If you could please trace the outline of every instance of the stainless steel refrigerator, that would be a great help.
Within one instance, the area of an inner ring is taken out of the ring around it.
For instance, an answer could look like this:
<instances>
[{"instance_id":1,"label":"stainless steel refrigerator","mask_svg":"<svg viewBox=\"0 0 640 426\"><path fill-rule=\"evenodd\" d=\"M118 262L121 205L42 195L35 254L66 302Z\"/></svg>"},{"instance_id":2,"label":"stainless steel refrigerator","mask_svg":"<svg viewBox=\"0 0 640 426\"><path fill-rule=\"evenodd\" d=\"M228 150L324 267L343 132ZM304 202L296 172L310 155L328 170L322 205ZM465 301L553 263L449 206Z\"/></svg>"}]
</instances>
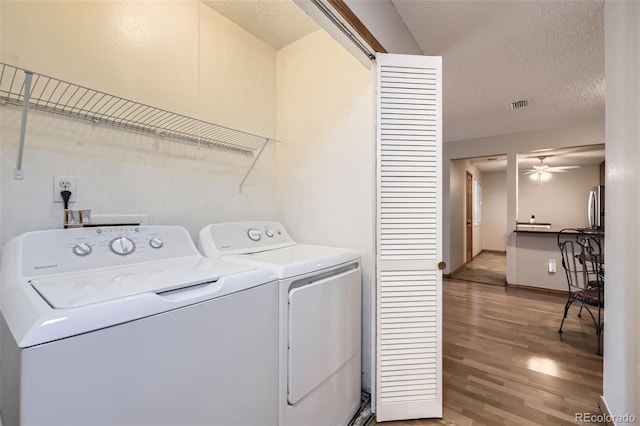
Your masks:
<instances>
[{"instance_id":1,"label":"stainless steel refrigerator","mask_svg":"<svg viewBox=\"0 0 640 426\"><path fill-rule=\"evenodd\" d=\"M589 228L596 229L604 229L604 208L605 202L604 186L600 185L593 187L590 191L588 201L588 218Z\"/></svg>"}]
</instances>

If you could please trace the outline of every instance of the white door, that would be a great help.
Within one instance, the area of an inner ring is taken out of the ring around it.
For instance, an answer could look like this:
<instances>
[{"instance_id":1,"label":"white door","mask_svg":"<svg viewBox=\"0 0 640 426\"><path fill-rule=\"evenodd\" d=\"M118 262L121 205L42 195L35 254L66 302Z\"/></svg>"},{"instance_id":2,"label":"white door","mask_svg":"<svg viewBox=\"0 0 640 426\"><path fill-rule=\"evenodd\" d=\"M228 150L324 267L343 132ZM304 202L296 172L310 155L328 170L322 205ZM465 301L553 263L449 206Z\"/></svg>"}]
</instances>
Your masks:
<instances>
[{"instance_id":1,"label":"white door","mask_svg":"<svg viewBox=\"0 0 640 426\"><path fill-rule=\"evenodd\" d=\"M378 421L436 417L442 417L442 273L438 266L442 259L441 212L442 111L441 57L377 54L377 84L377 233L376 416Z\"/></svg>"}]
</instances>

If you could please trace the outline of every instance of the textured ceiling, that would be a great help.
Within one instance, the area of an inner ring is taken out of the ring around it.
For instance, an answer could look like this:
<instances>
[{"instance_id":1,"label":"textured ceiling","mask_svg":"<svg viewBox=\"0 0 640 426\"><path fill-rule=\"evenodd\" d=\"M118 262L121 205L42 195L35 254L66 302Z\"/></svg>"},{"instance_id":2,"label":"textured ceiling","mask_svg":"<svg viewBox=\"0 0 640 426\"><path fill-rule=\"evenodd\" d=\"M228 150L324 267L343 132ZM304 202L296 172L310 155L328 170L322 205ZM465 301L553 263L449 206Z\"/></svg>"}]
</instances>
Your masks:
<instances>
[{"instance_id":1,"label":"textured ceiling","mask_svg":"<svg viewBox=\"0 0 640 426\"><path fill-rule=\"evenodd\" d=\"M604 60L603 1L447 1L391 0L425 55L443 55L444 141L453 141L565 126L604 118ZM530 107L511 111L510 102L528 98Z\"/></svg>"},{"instance_id":2,"label":"textured ceiling","mask_svg":"<svg viewBox=\"0 0 640 426\"><path fill-rule=\"evenodd\" d=\"M206 0L202 2L250 33L278 50L321 28L311 18L290 0Z\"/></svg>"}]
</instances>

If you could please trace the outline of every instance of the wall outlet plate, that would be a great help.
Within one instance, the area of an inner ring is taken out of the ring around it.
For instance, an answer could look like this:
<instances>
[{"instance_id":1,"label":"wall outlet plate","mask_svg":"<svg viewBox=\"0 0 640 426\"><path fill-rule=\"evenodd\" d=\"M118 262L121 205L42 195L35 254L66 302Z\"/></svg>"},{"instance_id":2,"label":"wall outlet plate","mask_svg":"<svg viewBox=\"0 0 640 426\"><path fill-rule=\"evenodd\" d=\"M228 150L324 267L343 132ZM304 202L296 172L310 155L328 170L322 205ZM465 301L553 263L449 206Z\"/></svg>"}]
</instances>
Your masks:
<instances>
[{"instance_id":1,"label":"wall outlet plate","mask_svg":"<svg viewBox=\"0 0 640 426\"><path fill-rule=\"evenodd\" d=\"M77 201L77 193L76 176L70 176L54 175L53 182L53 201L57 203L64 203L61 195L61 191L66 190L71 191L71 196L69 202L72 203Z\"/></svg>"},{"instance_id":2,"label":"wall outlet plate","mask_svg":"<svg viewBox=\"0 0 640 426\"><path fill-rule=\"evenodd\" d=\"M548 272L551 273L555 273L556 271L556 263L555 259L550 259L548 265Z\"/></svg>"}]
</instances>

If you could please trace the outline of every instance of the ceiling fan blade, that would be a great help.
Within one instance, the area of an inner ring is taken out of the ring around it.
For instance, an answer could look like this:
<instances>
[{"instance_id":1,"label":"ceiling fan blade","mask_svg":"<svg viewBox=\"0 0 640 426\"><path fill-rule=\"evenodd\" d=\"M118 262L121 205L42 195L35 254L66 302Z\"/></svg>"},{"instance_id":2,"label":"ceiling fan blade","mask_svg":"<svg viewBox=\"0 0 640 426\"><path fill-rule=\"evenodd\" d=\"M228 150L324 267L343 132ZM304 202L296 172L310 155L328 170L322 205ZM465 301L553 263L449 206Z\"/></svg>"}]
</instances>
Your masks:
<instances>
[{"instance_id":1,"label":"ceiling fan blade","mask_svg":"<svg viewBox=\"0 0 640 426\"><path fill-rule=\"evenodd\" d=\"M554 172L563 172L568 170L580 168L581 167L576 165L574 166L562 166L550 167L545 171Z\"/></svg>"}]
</instances>

